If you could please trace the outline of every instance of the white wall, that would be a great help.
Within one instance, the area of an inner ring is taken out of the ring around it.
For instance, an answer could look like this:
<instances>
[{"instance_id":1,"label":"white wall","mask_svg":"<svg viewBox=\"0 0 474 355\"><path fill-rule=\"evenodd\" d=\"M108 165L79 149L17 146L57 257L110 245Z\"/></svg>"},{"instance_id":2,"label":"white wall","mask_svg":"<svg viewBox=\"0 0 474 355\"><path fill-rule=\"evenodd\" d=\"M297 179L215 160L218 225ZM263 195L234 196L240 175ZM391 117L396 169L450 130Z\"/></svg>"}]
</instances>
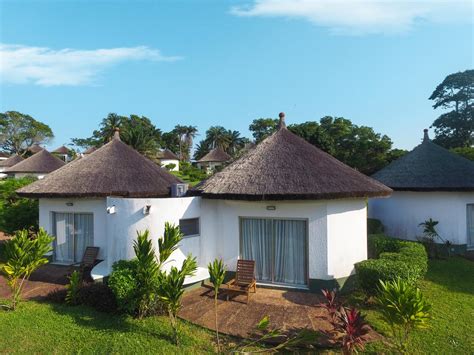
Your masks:
<instances>
[{"instance_id":1,"label":"white wall","mask_svg":"<svg viewBox=\"0 0 474 355\"><path fill-rule=\"evenodd\" d=\"M332 278L340 278L348 276L354 272L354 264L360 261L367 259L367 225L366 221L367 217L366 201L360 199L356 200L337 200L329 201L327 205L328 220L327 223L328 231L327 235L328 265L328 276L332 276Z\"/></svg>"},{"instance_id":2,"label":"white wall","mask_svg":"<svg viewBox=\"0 0 474 355\"><path fill-rule=\"evenodd\" d=\"M439 221L437 229L442 238L456 244L467 244L467 219L466 204L474 204L474 192L414 192L394 191L390 198L371 200L369 202L369 217L381 220L385 227L387 234L395 237L413 240L418 236L422 236L422 228L419 224L430 218Z\"/></svg>"},{"instance_id":3,"label":"white wall","mask_svg":"<svg viewBox=\"0 0 474 355\"><path fill-rule=\"evenodd\" d=\"M39 201L39 225L45 229L49 233L53 233L52 212L58 212L69 213L73 212L80 213L93 213L94 235L94 246L100 247L99 255L99 259L105 259L107 255L107 250L108 246L106 236L107 236L106 217L106 202L105 198L99 199L79 199L75 198L67 199L49 199L41 198ZM72 206L67 206L66 203L72 203Z\"/></svg>"},{"instance_id":4,"label":"white wall","mask_svg":"<svg viewBox=\"0 0 474 355\"><path fill-rule=\"evenodd\" d=\"M110 268L115 261L123 259L132 259L135 255L133 249L133 241L136 239L137 231L144 231L148 228L156 250L158 250L158 238L163 237L165 222L169 222L178 225L181 218L196 218L200 217L200 207L201 199L197 197L169 198L117 198L109 197L107 200L107 206L115 206L116 214L107 214L107 238L109 246L108 265ZM201 265L200 258L200 244L201 236L185 237L181 243L179 248L170 258L174 260L180 266L186 255L191 254L197 258L199 266ZM152 206L149 215L143 215L143 209L147 204Z\"/></svg>"},{"instance_id":5,"label":"white wall","mask_svg":"<svg viewBox=\"0 0 474 355\"><path fill-rule=\"evenodd\" d=\"M173 159L164 159L159 161L162 167L164 167L169 164L175 164L175 168L174 168L170 171L179 171L179 160Z\"/></svg>"},{"instance_id":6,"label":"white wall","mask_svg":"<svg viewBox=\"0 0 474 355\"><path fill-rule=\"evenodd\" d=\"M15 173L14 175L16 179L19 179L25 177L37 177L39 179L45 178L43 177L47 175L47 173Z\"/></svg>"}]
</instances>

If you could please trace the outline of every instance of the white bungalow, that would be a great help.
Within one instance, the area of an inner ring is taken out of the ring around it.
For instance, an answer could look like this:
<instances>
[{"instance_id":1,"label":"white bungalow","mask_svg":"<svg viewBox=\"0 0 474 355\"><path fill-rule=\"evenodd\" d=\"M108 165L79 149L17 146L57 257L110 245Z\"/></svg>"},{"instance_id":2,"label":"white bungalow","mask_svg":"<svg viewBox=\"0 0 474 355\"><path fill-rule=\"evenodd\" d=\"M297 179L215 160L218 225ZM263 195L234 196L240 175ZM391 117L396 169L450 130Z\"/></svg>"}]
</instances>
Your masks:
<instances>
[{"instance_id":1,"label":"white bungalow","mask_svg":"<svg viewBox=\"0 0 474 355\"><path fill-rule=\"evenodd\" d=\"M0 163L0 179L8 176L5 172L7 169L15 165L24 160L21 156L17 155L14 155L9 158L4 160L1 160Z\"/></svg>"},{"instance_id":2,"label":"white bungalow","mask_svg":"<svg viewBox=\"0 0 474 355\"><path fill-rule=\"evenodd\" d=\"M208 153L196 162L199 169L206 170L207 173L211 173L231 160L231 156L224 151L221 147L218 147L213 149Z\"/></svg>"},{"instance_id":3,"label":"white bungalow","mask_svg":"<svg viewBox=\"0 0 474 355\"><path fill-rule=\"evenodd\" d=\"M435 144L428 138L428 130L425 130L423 142L407 154L373 175L374 178L392 188L394 192L390 198L369 201L369 216L380 220L386 228L386 233L392 236L404 239L415 240L423 234L421 223L430 218L439 221L437 228L439 234L445 240L449 240L460 251L467 249L474 249L474 163Z\"/></svg>"},{"instance_id":4,"label":"white bungalow","mask_svg":"<svg viewBox=\"0 0 474 355\"><path fill-rule=\"evenodd\" d=\"M58 169L65 165L63 161L53 155L46 150L43 149L26 159L21 161L14 165L4 170L4 173L8 175L17 178L21 178L27 176L33 176L41 179L45 176L53 171Z\"/></svg>"},{"instance_id":5,"label":"white bungalow","mask_svg":"<svg viewBox=\"0 0 474 355\"><path fill-rule=\"evenodd\" d=\"M45 178L19 190L19 195L40 199L40 225L56 236L53 258L55 262L71 263L80 259L86 245L99 245L101 262L92 271L93 278L100 278L109 274L114 261L135 257L132 245L138 231L149 229L156 249L166 221L179 225L185 236L179 248L173 255L173 263L180 263L189 252L197 258L199 268L196 276L186 280L187 285L208 278L207 264L215 258L222 258L230 271L234 271L239 257L256 260L256 275L259 283L307 289L316 289L322 286L337 286L336 281L342 282L354 272L354 264L367 258L366 233L366 198L389 195L392 191L382 184L352 169L288 131L281 113L280 129L241 158L207 180L194 190L186 192L186 186L175 177L121 142L117 132L113 140L90 155L66 165Z\"/></svg>"},{"instance_id":6,"label":"white bungalow","mask_svg":"<svg viewBox=\"0 0 474 355\"><path fill-rule=\"evenodd\" d=\"M179 171L179 159L177 155L171 151L167 149L164 149L158 153L157 158L159 161L162 167L165 167L174 165L174 167L169 170L174 171Z\"/></svg>"}]
</instances>

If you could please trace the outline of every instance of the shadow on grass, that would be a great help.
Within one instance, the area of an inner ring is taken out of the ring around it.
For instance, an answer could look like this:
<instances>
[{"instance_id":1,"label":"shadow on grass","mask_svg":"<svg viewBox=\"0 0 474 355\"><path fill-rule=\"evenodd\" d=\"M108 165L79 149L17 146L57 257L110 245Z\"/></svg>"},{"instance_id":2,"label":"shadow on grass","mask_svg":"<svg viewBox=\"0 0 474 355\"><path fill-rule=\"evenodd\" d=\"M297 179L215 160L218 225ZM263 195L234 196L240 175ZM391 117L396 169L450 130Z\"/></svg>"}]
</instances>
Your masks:
<instances>
[{"instance_id":1,"label":"shadow on grass","mask_svg":"<svg viewBox=\"0 0 474 355\"><path fill-rule=\"evenodd\" d=\"M428 272L424 279L429 281L444 287L452 291L474 295L474 262L468 260L461 257L452 257L452 258L440 260L430 260L429 265Z\"/></svg>"}]
</instances>

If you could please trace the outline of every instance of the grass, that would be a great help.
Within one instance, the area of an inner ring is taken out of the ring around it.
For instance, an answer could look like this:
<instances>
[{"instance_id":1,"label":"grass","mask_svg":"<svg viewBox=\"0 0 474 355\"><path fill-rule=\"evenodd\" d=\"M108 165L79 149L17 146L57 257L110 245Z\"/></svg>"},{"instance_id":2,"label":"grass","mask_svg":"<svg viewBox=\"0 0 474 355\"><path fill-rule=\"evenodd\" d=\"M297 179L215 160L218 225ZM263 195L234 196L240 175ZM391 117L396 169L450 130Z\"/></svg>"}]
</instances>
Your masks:
<instances>
[{"instance_id":1,"label":"grass","mask_svg":"<svg viewBox=\"0 0 474 355\"><path fill-rule=\"evenodd\" d=\"M163 354L178 353L189 354L214 352L213 333L185 322L180 322L181 336L181 347L176 347L172 341L172 330L167 317L159 316L139 320L126 316L112 315L98 312L85 306L77 306L73 307L64 305L28 301L22 303L16 311L0 311L0 353L102 353L146 353Z\"/></svg>"},{"instance_id":2,"label":"grass","mask_svg":"<svg viewBox=\"0 0 474 355\"><path fill-rule=\"evenodd\" d=\"M429 270L424 280L420 282L420 288L426 298L432 305L432 319L430 323L430 329L414 331L409 342L409 352L415 354L471 354L474 350L474 263L460 257L454 257L447 260L433 260L429 262ZM384 335L389 336L389 327L382 319L380 313L373 307L369 307L356 297L352 300L364 311L370 324L378 331ZM367 345L367 352L378 352L387 351L386 345L379 343L375 343Z\"/></svg>"}]
</instances>

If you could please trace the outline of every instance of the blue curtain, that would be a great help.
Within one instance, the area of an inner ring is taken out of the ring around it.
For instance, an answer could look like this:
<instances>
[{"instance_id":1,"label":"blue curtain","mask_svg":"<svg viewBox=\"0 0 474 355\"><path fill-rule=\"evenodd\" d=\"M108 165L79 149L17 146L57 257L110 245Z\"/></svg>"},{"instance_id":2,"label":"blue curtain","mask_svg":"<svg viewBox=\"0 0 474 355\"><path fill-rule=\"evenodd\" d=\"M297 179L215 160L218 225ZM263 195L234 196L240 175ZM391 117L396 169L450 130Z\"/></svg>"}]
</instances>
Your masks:
<instances>
[{"instance_id":1,"label":"blue curtain","mask_svg":"<svg viewBox=\"0 0 474 355\"><path fill-rule=\"evenodd\" d=\"M272 225L271 220L259 219L242 219L242 258L246 260L255 260L256 264L256 278L261 281L268 282L272 282Z\"/></svg>"},{"instance_id":2,"label":"blue curtain","mask_svg":"<svg viewBox=\"0 0 474 355\"><path fill-rule=\"evenodd\" d=\"M75 261L78 262L82 260L85 250L87 246L93 246L93 214L74 214L75 237L76 241L75 256Z\"/></svg>"}]
</instances>

